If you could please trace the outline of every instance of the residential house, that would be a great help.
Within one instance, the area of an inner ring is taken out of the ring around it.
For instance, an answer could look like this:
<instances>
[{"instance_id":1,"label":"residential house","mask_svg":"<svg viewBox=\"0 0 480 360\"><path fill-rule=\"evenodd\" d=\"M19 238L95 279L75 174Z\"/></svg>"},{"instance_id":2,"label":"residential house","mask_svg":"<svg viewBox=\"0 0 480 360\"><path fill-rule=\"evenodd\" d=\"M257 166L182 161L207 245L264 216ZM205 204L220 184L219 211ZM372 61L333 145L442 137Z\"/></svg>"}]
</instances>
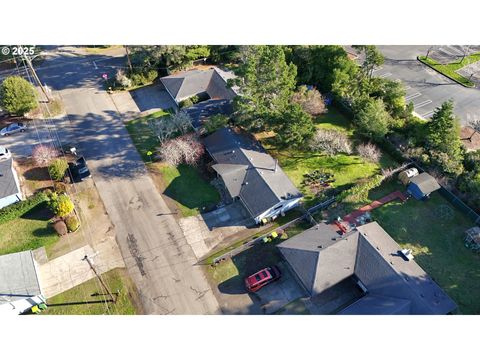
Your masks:
<instances>
[{"instance_id":1,"label":"residential house","mask_svg":"<svg viewBox=\"0 0 480 360\"><path fill-rule=\"evenodd\" d=\"M167 92L178 106L181 102L194 96L208 99L185 109L192 119L193 128L200 128L203 118L216 114L229 114L233 111L232 100L237 94L235 88L232 88L227 85L227 80L235 77L232 73L226 72L216 67L211 67L210 69L204 70L193 70L185 71L164 77L160 79Z\"/></svg>"},{"instance_id":2,"label":"residential house","mask_svg":"<svg viewBox=\"0 0 480 360\"><path fill-rule=\"evenodd\" d=\"M303 196L280 167L277 160L273 159L251 135L231 128L223 128L204 138L204 144L207 151L215 163L212 167L223 182L229 201L240 201L248 211L251 216L257 223L274 218L299 205Z\"/></svg>"},{"instance_id":3,"label":"residential house","mask_svg":"<svg viewBox=\"0 0 480 360\"><path fill-rule=\"evenodd\" d=\"M22 200L23 198L20 188L17 174L13 166L13 162L12 158L0 161L0 208L2 208Z\"/></svg>"},{"instance_id":4,"label":"residential house","mask_svg":"<svg viewBox=\"0 0 480 360\"><path fill-rule=\"evenodd\" d=\"M24 251L22 252L14 253L0 256L0 315L13 314L21 314L29 310L34 306L46 302L42 292L37 269L37 265L34 259L32 251Z\"/></svg>"},{"instance_id":5,"label":"residential house","mask_svg":"<svg viewBox=\"0 0 480 360\"><path fill-rule=\"evenodd\" d=\"M417 263L402 256L400 247L378 223L371 222L343 235L336 232L334 226L322 223L279 244L278 248L296 275L298 279L312 298L348 278L352 277L363 291L364 296L340 311L339 314L434 314L438 315L452 313L457 307L453 301Z\"/></svg>"}]
</instances>

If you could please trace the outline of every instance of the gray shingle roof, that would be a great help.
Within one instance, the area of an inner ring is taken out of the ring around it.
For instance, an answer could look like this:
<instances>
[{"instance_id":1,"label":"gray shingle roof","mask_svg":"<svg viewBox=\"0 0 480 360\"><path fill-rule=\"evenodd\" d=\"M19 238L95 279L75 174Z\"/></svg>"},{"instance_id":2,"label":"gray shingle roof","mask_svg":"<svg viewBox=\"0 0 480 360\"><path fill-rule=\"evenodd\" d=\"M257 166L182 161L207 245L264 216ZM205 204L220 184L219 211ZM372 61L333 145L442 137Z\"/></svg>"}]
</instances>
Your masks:
<instances>
[{"instance_id":1,"label":"gray shingle roof","mask_svg":"<svg viewBox=\"0 0 480 360\"><path fill-rule=\"evenodd\" d=\"M36 271L32 251L24 251L22 252L14 253L0 256L0 304L27 298L41 294L40 286Z\"/></svg>"},{"instance_id":2,"label":"gray shingle roof","mask_svg":"<svg viewBox=\"0 0 480 360\"><path fill-rule=\"evenodd\" d=\"M207 70L192 70L181 72L161 78L161 81L174 99L178 102L198 94L206 92L212 99L232 99L236 95L234 91L228 87L226 82L222 76L217 71L215 67Z\"/></svg>"},{"instance_id":3,"label":"gray shingle roof","mask_svg":"<svg viewBox=\"0 0 480 360\"><path fill-rule=\"evenodd\" d=\"M20 190L15 179L13 167L13 161L11 158L7 160L0 160L0 199L16 194L20 192Z\"/></svg>"},{"instance_id":4,"label":"gray shingle roof","mask_svg":"<svg viewBox=\"0 0 480 360\"><path fill-rule=\"evenodd\" d=\"M330 240L335 236L335 232L326 225L316 226L278 245L279 249L310 293L314 296L349 276L354 275L364 284L370 293L378 296L402 299L410 302L410 314L446 314L455 310L457 306L448 296L428 275L414 260L406 261L399 255L400 247L384 230L378 223L373 222L359 227L355 231L346 235L343 240ZM312 267L311 254L316 253L316 264Z\"/></svg>"},{"instance_id":5,"label":"gray shingle roof","mask_svg":"<svg viewBox=\"0 0 480 360\"><path fill-rule=\"evenodd\" d=\"M424 173L420 173L420 174L411 178L410 183L416 184L419 189L425 194L429 194L434 191L440 189L440 186L434 177L429 174L425 172Z\"/></svg>"},{"instance_id":6,"label":"gray shingle roof","mask_svg":"<svg viewBox=\"0 0 480 360\"><path fill-rule=\"evenodd\" d=\"M281 201L286 199L303 197L302 195L272 157L266 153L262 146L247 134L237 133L230 128L222 128L204 139L204 144L207 150L217 164L213 167L222 178L229 192L232 197L239 196L254 217L259 215Z\"/></svg>"},{"instance_id":7,"label":"gray shingle roof","mask_svg":"<svg viewBox=\"0 0 480 360\"><path fill-rule=\"evenodd\" d=\"M352 304L343 309L339 314L342 315L405 315L410 314L410 309L411 301L404 299L395 298L376 295L371 294L367 294Z\"/></svg>"}]
</instances>

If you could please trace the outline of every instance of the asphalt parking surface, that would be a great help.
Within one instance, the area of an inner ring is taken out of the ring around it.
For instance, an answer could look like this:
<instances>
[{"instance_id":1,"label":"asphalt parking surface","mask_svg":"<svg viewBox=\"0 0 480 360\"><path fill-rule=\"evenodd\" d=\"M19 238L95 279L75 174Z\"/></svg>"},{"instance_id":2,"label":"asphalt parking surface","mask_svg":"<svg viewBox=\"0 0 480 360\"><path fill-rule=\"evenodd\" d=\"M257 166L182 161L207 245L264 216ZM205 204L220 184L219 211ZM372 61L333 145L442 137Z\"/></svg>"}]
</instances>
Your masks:
<instances>
[{"instance_id":1,"label":"asphalt parking surface","mask_svg":"<svg viewBox=\"0 0 480 360\"><path fill-rule=\"evenodd\" d=\"M414 106L414 111L419 115L427 119L433 115L433 111L444 102L450 99L454 100L455 108L455 112L460 118L463 125L467 124L469 120L480 119L480 88L467 88L462 86L440 74L417 60L417 56L426 54L430 46L409 46L387 45L389 46L377 46L385 57L385 63L379 68L375 70L374 75L394 80L399 80L404 83L406 90L406 98L407 102L413 102Z\"/></svg>"}]
</instances>

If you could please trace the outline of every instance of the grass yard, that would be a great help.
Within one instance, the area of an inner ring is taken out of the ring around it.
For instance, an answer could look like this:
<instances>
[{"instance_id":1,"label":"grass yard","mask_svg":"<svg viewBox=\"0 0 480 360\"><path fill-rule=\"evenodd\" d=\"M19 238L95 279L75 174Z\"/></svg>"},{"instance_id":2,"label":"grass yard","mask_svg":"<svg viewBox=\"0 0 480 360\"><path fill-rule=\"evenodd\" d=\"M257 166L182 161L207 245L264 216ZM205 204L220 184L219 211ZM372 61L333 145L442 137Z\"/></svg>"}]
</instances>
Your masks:
<instances>
[{"instance_id":1,"label":"grass yard","mask_svg":"<svg viewBox=\"0 0 480 360\"><path fill-rule=\"evenodd\" d=\"M202 177L198 170L191 166L182 164L177 167L170 166L163 164L158 164L156 168L162 176L164 188L164 194L174 200L178 208L184 217L198 215L204 206L207 208L215 204L220 201L220 196L216 189L205 180Z\"/></svg>"},{"instance_id":2,"label":"grass yard","mask_svg":"<svg viewBox=\"0 0 480 360\"><path fill-rule=\"evenodd\" d=\"M154 151L158 145L158 141L148 126L148 121L169 115L169 113L164 111L159 111L144 117L130 121L125 125L133 142L145 163L150 164L149 169L155 174L160 175L161 189L163 193L174 201L182 215L185 217L199 214L201 209L215 204L221 199L215 188L208 183L201 175L200 171L188 165L181 165L177 167L170 166L158 162L154 162L154 158L147 155L147 151Z\"/></svg>"},{"instance_id":3,"label":"grass yard","mask_svg":"<svg viewBox=\"0 0 480 360\"><path fill-rule=\"evenodd\" d=\"M419 201L412 198L404 203L397 201L385 205L374 210L372 214L375 220L402 246L413 250L417 263L451 296L458 305L462 314L480 314L480 304L477 300L480 296L480 257L464 247L464 231L473 226L472 222L437 192L427 201ZM392 191L395 187L391 182L386 184L386 192ZM375 191L377 195L383 195L381 189ZM399 183L396 189L405 189Z\"/></svg>"},{"instance_id":4,"label":"grass yard","mask_svg":"<svg viewBox=\"0 0 480 360\"><path fill-rule=\"evenodd\" d=\"M128 276L125 269L117 268L103 274L102 277L112 292L119 292L116 303L106 303L100 300L109 299L109 297L102 295L95 295L104 293L99 282L96 278L90 280L67 291L57 295L47 300L48 309L41 314L50 315L134 315L138 313L134 305L135 301L136 293L135 287L132 281ZM82 302L101 301L100 303L84 303ZM74 304L79 302L83 304Z\"/></svg>"},{"instance_id":5,"label":"grass yard","mask_svg":"<svg viewBox=\"0 0 480 360\"><path fill-rule=\"evenodd\" d=\"M169 113L161 110L140 118L132 120L126 123L126 127L131 137L134 144L142 158L144 162L149 163L154 159L146 154L149 151L155 152L156 147L159 145L158 139L154 135L147 124L151 120L163 117L169 115Z\"/></svg>"},{"instance_id":6,"label":"grass yard","mask_svg":"<svg viewBox=\"0 0 480 360\"><path fill-rule=\"evenodd\" d=\"M309 187L302 185L304 175L317 169L321 169L331 171L335 176L335 181L332 185L333 189L341 190L347 188L356 183L360 179L367 178L379 173L382 167L390 167L396 165L391 157L384 153L379 163L374 163L368 162L356 155L340 154L332 156L327 156L321 153L289 149L283 150L269 149L270 152L274 158L277 158L284 171L305 196L305 203L307 207L316 204L318 200ZM335 108L331 107L327 113L318 117L315 122L318 128L331 129L344 132L354 141L353 129L349 120Z\"/></svg>"},{"instance_id":7,"label":"grass yard","mask_svg":"<svg viewBox=\"0 0 480 360\"><path fill-rule=\"evenodd\" d=\"M447 64L440 64L434 60L430 58L423 56L419 56L418 60L425 64L429 66L438 72L468 87L473 87L476 85L474 83L456 72L458 70L470 64L475 62L480 61L480 53L476 53L466 57L462 61L458 61Z\"/></svg>"},{"instance_id":8,"label":"grass yard","mask_svg":"<svg viewBox=\"0 0 480 360\"><path fill-rule=\"evenodd\" d=\"M52 215L49 210L42 206L38 206L20 217L0 225L0 255L34 249L44 246L48 248L57 242L59 238L53 229L48 224Z\"/></svg>"}]
</instances>

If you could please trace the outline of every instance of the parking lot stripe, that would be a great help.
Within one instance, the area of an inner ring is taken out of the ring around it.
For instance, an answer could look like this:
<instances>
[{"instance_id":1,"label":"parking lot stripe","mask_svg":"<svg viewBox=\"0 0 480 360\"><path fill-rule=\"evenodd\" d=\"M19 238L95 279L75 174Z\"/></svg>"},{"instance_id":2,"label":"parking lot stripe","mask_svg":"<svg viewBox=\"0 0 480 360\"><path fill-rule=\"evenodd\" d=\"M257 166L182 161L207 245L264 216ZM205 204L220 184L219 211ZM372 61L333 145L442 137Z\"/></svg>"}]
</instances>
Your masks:
<instances>
[{"instance_id":1,"label":"parking lot stripe","mask_svg":"<svg viewBox=\"0 0 480 360\"><path fill-rule=\"evenodd\" d=\"M425 118L427 118L431 116L432 114L433 116L434 110L430 111L426 113L419 115Z\"/></svg>"},{"instance_id":2,"label":"parking lot stripe","mask_svg":"<svg viewBox=\"0 0 480 360\"><path fill-rule=\"evenodd\" d=\"M410 100L415 98L422 95L420 94L422 93L417 92L416 93L406 96L405 99L406 101L410 101Z\"/></svg>"},{"instance_id":3,"label":"parking lot stripe","mask_svg":"<svg viewBox=\"0 0 480 360\"><path fill-rule=\"evenodd\" d=\"M432 100L426 100L422 102L417 104L414 104L414 108L417 109L426 105L432 103Z\"/></svg>"}]
</instances>

